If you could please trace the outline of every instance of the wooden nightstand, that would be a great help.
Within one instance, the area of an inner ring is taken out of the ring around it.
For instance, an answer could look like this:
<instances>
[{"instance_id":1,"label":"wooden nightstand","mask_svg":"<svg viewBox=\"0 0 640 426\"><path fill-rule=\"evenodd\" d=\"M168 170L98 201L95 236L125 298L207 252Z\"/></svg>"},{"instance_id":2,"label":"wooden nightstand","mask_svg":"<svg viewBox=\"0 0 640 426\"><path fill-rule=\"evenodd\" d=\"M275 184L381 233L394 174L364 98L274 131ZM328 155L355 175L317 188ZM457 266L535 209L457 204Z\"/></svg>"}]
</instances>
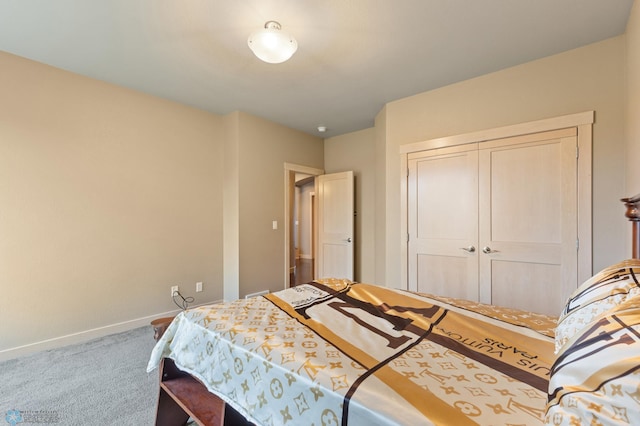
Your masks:
<instances>
[{"instance_id":1,"label":"wooden nightstand","mask_svg":"<svg viewBox=\"0 0 640 426\"><path fill-rule=\"evenodd\" d=\"M151 324L154 330L154 338L157 342L164 333L175 317L165 317L163 318L159 318L152 321Z\"/></svg>"}]
</instances>

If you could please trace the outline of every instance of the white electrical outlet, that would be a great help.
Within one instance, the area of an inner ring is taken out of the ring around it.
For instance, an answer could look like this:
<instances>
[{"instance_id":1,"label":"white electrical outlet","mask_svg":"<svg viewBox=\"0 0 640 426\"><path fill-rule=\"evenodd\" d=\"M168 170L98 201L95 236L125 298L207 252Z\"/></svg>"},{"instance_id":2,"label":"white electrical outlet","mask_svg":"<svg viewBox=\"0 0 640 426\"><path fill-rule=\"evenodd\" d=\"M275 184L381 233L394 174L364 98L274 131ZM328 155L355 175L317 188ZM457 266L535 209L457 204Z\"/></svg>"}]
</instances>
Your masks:
<instances>
[{"instance_id":1,"label":"white electrical outlet","mask_svg":"<svg viewBox=\"0 0 640 426\"><path fill-rule=\"evenodd\" d=\"M171 289L171 297L173 298L176 292L179 292L179 286L172 286Z\"/></svg>"},{"instance_id":2,"label":"white electrical outlet","mask_svg":"<svg viewBox=\"0 0 640 426\"><path fill-rule=\"evenodd\" d=\"M203 283L201 282L197 282L196 285L196 292L202 292L203 290Z\"/></svg>"}]
</instances>

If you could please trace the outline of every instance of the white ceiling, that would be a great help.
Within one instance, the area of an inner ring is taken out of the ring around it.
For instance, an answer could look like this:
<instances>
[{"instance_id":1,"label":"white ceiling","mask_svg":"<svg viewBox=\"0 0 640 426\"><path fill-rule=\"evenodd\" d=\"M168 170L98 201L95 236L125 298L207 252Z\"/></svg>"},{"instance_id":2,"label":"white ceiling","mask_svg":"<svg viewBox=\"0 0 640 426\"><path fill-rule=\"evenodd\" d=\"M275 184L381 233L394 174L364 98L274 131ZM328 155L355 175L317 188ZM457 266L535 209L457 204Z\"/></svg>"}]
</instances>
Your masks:
<instances>
[{"instance_id":1,"label":"white ceiling","mask_svg":"<svg viewBox=\"0 0 640 426\"><path fill-rule=\"evenodd\" d=\"M328 126L327 137L373 126L374 117L387 102L622 34L634 0L0 0L0 50L81 74L221 114L241 110L318 136L317 125ZM291 60L282 64L265 64L254 57L247 45L247 36L270 20L276 20L298 40L299 48Z\"/></svg>"}]
</instances>

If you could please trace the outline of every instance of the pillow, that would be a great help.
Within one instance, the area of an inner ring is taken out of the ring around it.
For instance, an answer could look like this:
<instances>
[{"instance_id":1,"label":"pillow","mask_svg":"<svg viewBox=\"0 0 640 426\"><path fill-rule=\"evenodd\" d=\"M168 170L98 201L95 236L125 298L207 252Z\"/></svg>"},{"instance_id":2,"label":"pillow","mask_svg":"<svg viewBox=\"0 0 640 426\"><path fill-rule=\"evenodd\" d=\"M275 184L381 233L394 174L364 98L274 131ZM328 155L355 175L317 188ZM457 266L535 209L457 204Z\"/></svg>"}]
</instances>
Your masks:
<instances>
[{"instance_id":1,"label":"pillow","mask_svg":"<svg viewBox=\"0 0 640 426\"><path fill-rule=\"evenodd\" d=\"M640 306L637 299L629 299L621 304L605 312L569 340L564 350L552 366L548 392L549 398L544 424L557 426L574 425L618 425L623 424L640 425L640 360Z\"/></svg>"},{"instance_id":2,"label":"pillow","mask_svg":"<svg viewBox=\"0 0 640 426\"><path fill-rule=\"evenodd\" d=\"M559 353L568 340L587 325L597 316L630 298L640 295L640 259L630 259L605 268L585 282L570 296L559 318L555 336L555 353Z\"/></svg>"}]
</instances>

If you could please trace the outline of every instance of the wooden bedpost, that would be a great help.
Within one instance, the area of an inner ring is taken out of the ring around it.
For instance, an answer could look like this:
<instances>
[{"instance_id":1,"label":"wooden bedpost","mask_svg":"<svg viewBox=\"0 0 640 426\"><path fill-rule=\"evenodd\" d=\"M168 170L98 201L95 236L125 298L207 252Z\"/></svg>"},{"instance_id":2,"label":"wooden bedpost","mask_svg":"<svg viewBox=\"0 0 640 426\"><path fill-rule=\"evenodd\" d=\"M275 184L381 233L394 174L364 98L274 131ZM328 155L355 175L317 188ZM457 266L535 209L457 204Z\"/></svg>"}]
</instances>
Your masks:
<instances>
[{"instance_id":1,"label":"wooden bedpost","mask_svg":"<svg viewBox=\"0 0 640 426\"><path fill-rule=\"evenodd\" d=\"M634 196L629 198L624 198L620 200L625 203L627 210L625 214L628 219L632 222L632 258L640 258L640 194Z\"/></svg>"}]
</instances>

